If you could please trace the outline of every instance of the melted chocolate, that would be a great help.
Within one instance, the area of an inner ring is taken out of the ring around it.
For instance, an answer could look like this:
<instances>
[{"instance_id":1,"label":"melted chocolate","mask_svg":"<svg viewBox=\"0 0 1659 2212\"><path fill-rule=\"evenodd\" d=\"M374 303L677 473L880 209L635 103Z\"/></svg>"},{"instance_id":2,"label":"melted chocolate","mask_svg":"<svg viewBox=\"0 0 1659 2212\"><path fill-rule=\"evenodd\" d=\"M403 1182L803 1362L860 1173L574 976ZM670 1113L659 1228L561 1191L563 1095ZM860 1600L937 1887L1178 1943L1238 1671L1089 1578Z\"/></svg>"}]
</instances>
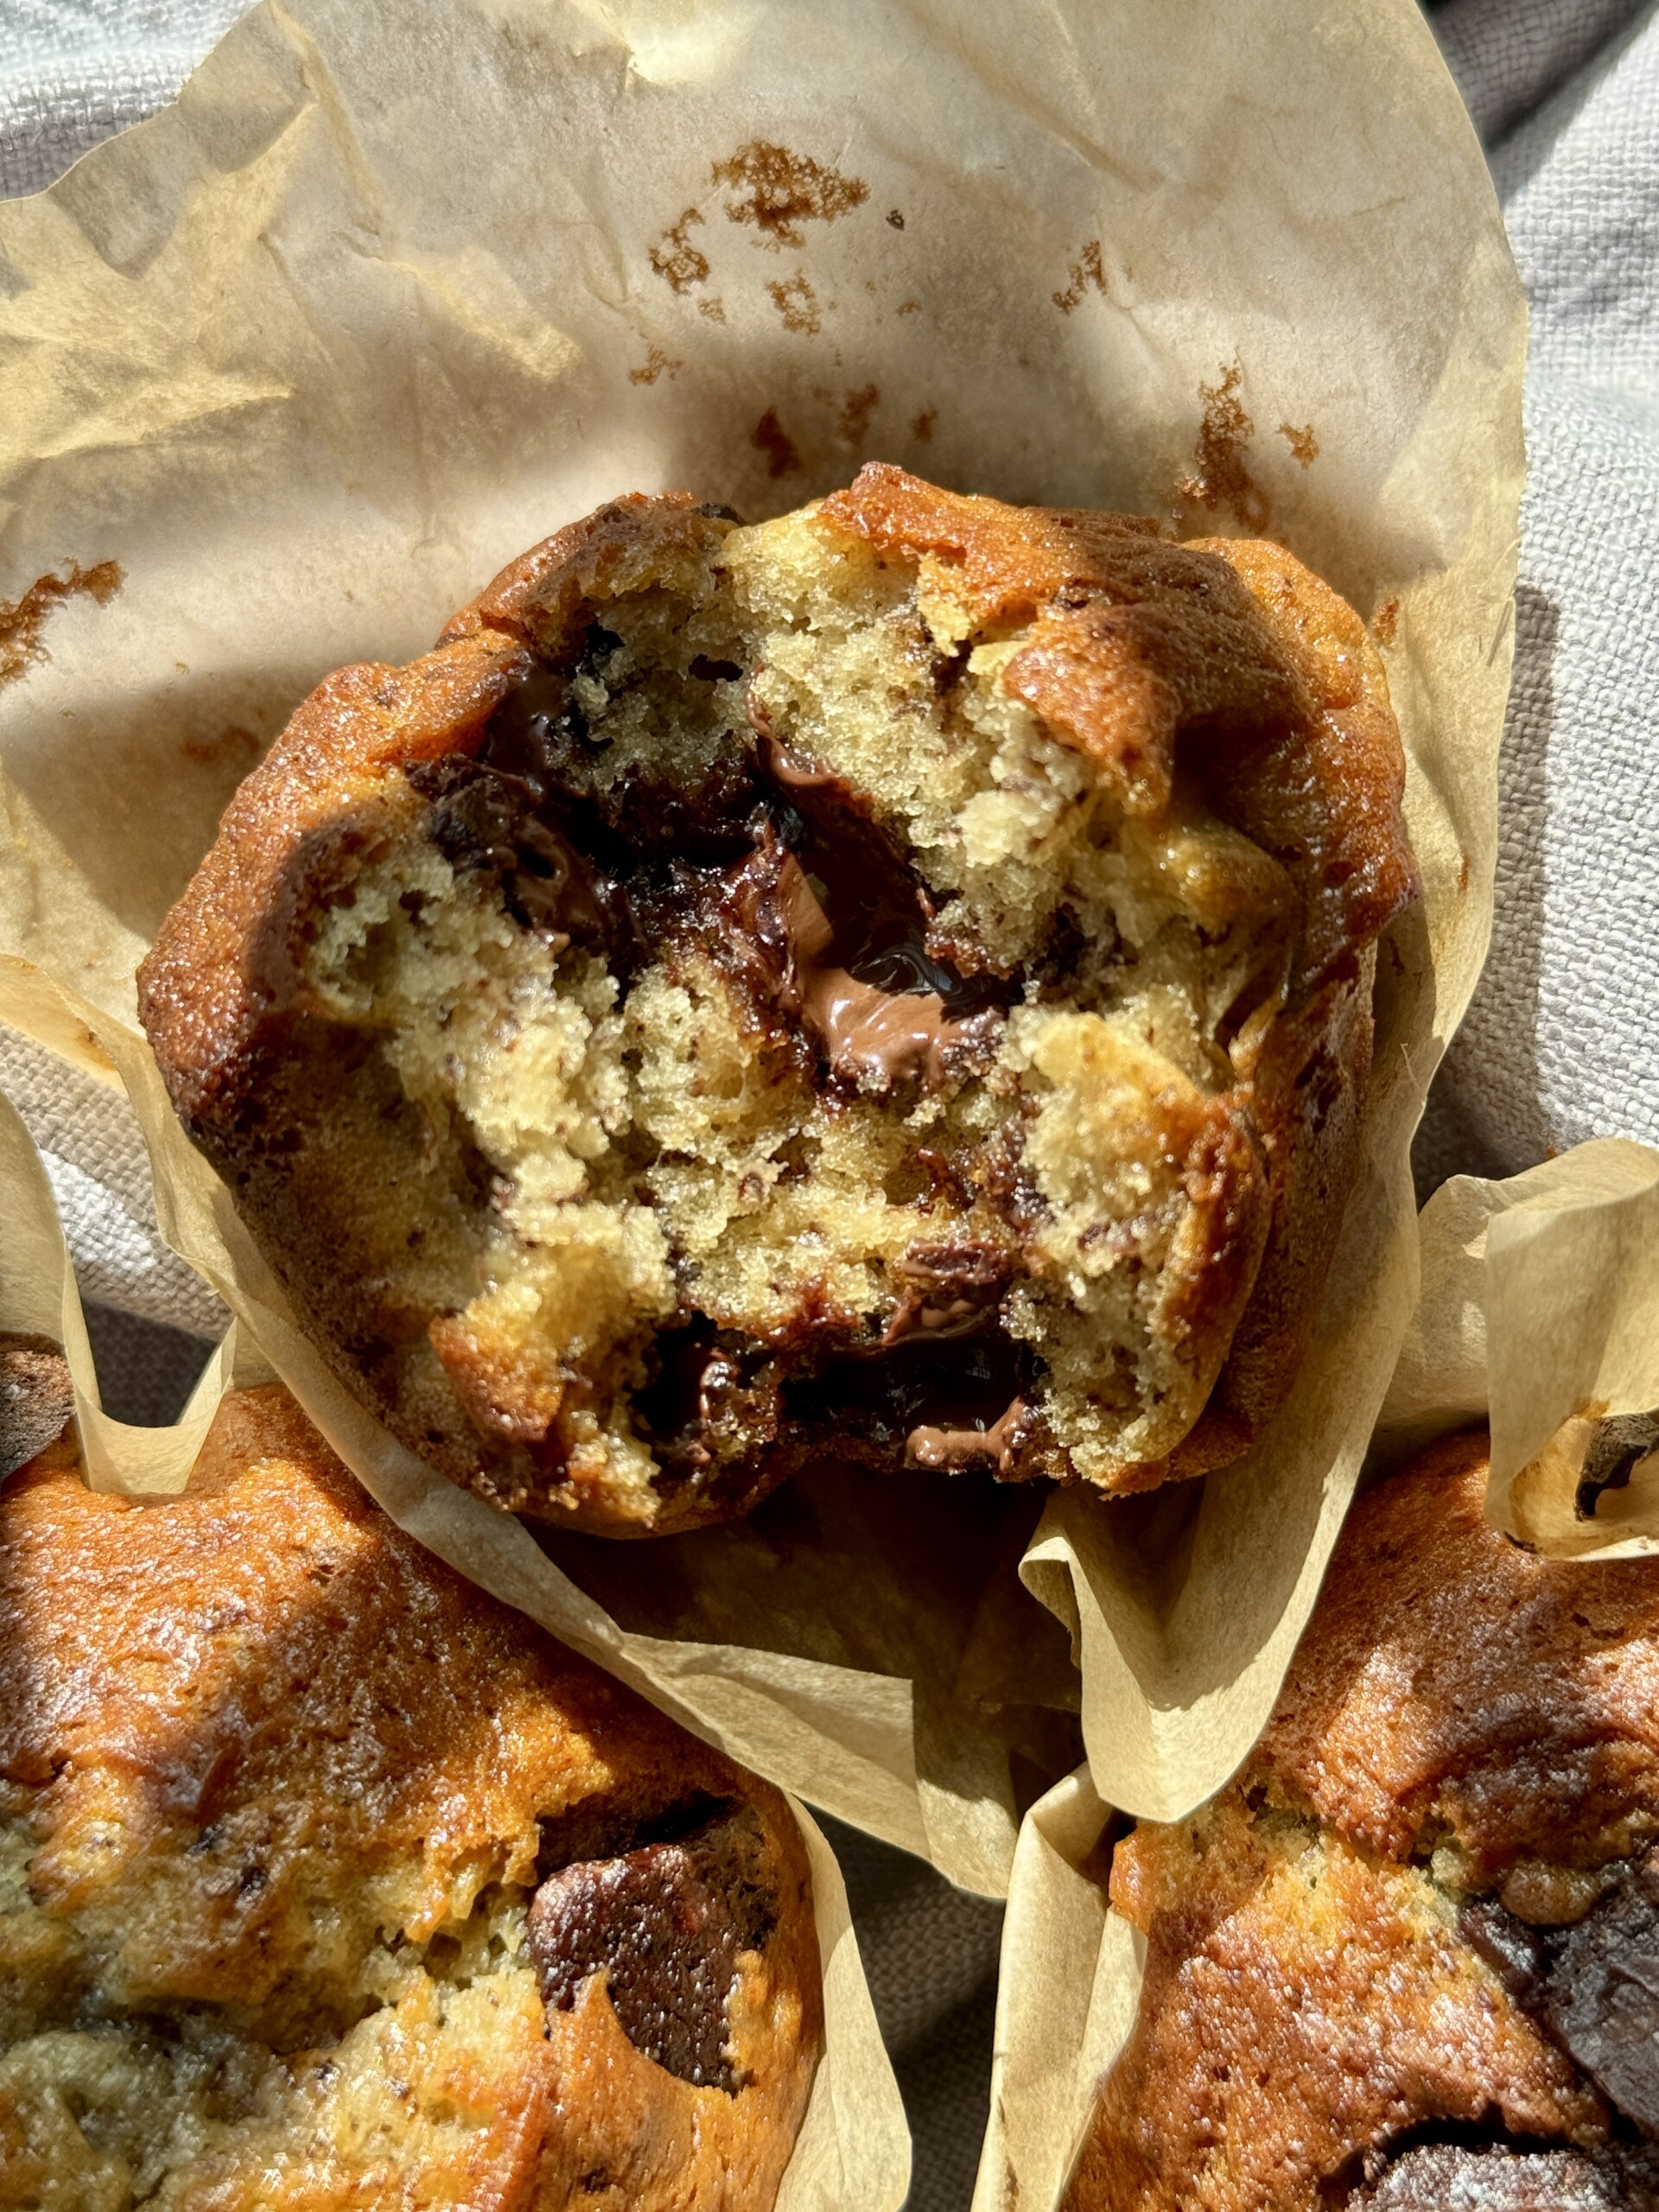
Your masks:
<instances>
[{"instance_id":1,"label":"melted chocolate","mask_svg":"<svg viewBox=\"0 0 1659 2212\"><path fill-rule=\"evenodd\" d=\"M634 774L606 798L577 795L570 768L596 741L567 676L540 664L495 709L476 761L453 759L410 769L410 781L434 802L433 836L457 864L498 870L508 903L524 923L558 940L602 944L625 972L641 949L672 934L714 933L775 1026L804 1025L829 1078L867 1088L938 1084L987 1058L1014 983L963 974L928 949L933 907L925 888L841 779L791 755L772 738L763 712L751 710L760 742L753 754L718 763L701 788L690 791ZM601 672L620 640L592 625L577 664ZM698 657L691 674L706 681L734 681L739 664Z\"/></svg>"},{"instance_id":2,"label":"melted chocolate","mask_svg":"<svg viewBox=\"0 0 1659 2212\"><path fill-rule=\"evenodd\" d=\"M572 677L585 669L602 681L621 641L594 624L569 673L538 664L495 710L476 759L453 756L407 772L430 805L430 835L455 868L495 871L508 908L558 952L571 943L601 950L620 981L661 944L699 943L742 988L757 1020L820 1082L867 1090L937 1086L986 1065L1020 980L965 973L935 950L929 892L842 779L779 744L759 704L748 705L757 745L720 760L695 791L632 775L607 792L593 788L583 764L601 746L581 709ZM658 1339L654 1382L635 1399L638 1417L667 1475L704 1483L769 1452L798 1452L828 1430L878 1464L1015 1472L1030 1439L1031 1358L997 1328L999 1301L1019 1266L1018 1253L979 1240L918 1240L894 1272L898 1299L880 1341L855 1343L850 1325L803 1316L787 1346L767 1346L695 1317ZM699 658L690 674L702 683L735 683L737 663ZM944 1165L953 1205L969 1201Z\"/></svg>"},{"instance_id":3,"label":"melted chocolate","mask_svg":"<svg viewBox=\"0 0 1659 2212\"><path fill-rule=\"evenodd\" d=\"M813 1039L829 1077L855 1087L883 1090L916 1081L930 1090L989 1060L1001 1019L987 993L930 959L917 901L907 916L889 899L877 872L856 866L855 838L844 849L808 834L800 817L785 813L780 835L768 822L754 855L730 884L722 915L741 941L738 959L755 998L778 1015L801 1022ZM829 868L830 878L808 867Z\"/></svg>"},{"instance_id":4,"label":"melted chocolate","mask_svg":"<svg viewBox=\"0 0 1659 2212\"><path fill-rule=\"evenodd\" d=\"M918 1242L912 1243L892 1271L901 1296L881 1340L884 1350L918 1335L938 1341L980 1333L990 1325L1001 1296L1017 1269L1016 1255L1006 1249L981 1241Z\"/></svg>"},{"instance_id":5,"label":"melted chocolate","mask_svg":"<svg viewBox=\"0 0 1659 2212\"><path fill-rule=\"evenodd\" d=\"M1014 1476L1031 1433L1033 1415L1023 1399L1015 1398L988 1428L922 1425L913 1428L906 1440L906 1464L938 1471L953 1473L988 1465L1004 1479Z\"/></svg>"},{"instance_id":6,"label":"melted chocolate","mask_svg":"<svg viewBox=\"0 0 1659 2212\"><path fill-rule=\"evenodd\" d=\"M966 1341L912 1339L885 1351L848 1354L826 1361L818 1372L785 1392L785 1410L798 1422L833 1428L839 1448L882 1465L911 1464L956 1472L971 1465L993 1465L999 1473L1013 1474L1028 1433L1013 1417L1032 1382L1029 1354L998 1327L986 1333Z\"/></svg>"},{"instance_id":7,"label":"melted chocolate","mask_svg":"<svg viewBox=\"0 0 1659 2212\"><path fill-rule=\"evenodd\" d=\"M486 761L453 755L410 766L407 779L429 802L429 833L438 849L459 873L490 869L499 874L506 903L524 926L547 934L558 951L575 941L615 955L629 934L629 918L617 885L578 850L559 820L543 809L535 789Z\"/></svg>"},{"instance_id":8,"label":"melted chocolate","mask_svg":"<svg viewBox=\"0 0 1659 2212\"><path fill-rule=\"evenodd\" d=\"M763 1946L776 1924L776 1898L761 1873L766 1847L753 1812L723 1809L683 1839L645 1842L620 1854L570 1863L549 1874L531 1900L526 1944L548 2009L570 2011L588 1979L603 1972L618 2020L636 2048L683 2081L734 2094L743 2084L729 2050L728 2005L740 1954Z\"/></svg>"},{"instance_id":9,"label":"melted chocolate","mask_svg":"<svg viewBox=\"0 0 1659 2212\"><path fill-rule=\"evenodd\" d=\"M655 1346L658 1376L634 1401L636 1413L667 1471L695 1477L728 1462L741 1462L777 1440L780 1427L781 1363L766 1347L700 1319L684 1328L663 1332Z\"/></svg>"}]
</instances>

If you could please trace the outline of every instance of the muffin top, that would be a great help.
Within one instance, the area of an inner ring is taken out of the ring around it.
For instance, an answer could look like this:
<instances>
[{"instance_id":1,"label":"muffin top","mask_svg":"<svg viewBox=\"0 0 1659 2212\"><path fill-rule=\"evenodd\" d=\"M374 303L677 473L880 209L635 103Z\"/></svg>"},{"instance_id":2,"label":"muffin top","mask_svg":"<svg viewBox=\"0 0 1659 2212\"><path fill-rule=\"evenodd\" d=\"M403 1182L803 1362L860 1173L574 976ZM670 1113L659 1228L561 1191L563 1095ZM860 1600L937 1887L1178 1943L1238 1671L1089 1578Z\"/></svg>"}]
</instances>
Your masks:
<instances>
[{"instance_id":1,"label":"muffin top","mask_svg":"<svg viewBox=\"0 0 1659 2212\"><path fill-rule=\"evenodd\" d=\"M783 1801L424 1552L362 1493L280 1389L227 1396L183 1496L146 1504L87 1491L67 1439L34 1459L0 1495L0 2169L30 2179L48 2208L391 2202L492 2211L569 2202L759 2208L770 2205L805 2105L823 2018L809 1879L798 1829ZM259 2196L261 2173L281 2173L287 2195Z\"/></svg>"},{"instance_id":2,"label":"muffin top","mask_svg":"<svg viewBox=\"0 0 1659 2212\"><path fill-rule=\"evenodd\" d=\"M1112 1853L1111 1900L1147 1937L1145 1984L1135 2027L1105 2083L1067 2201L1073 2212L1159 2207L1288 2212L1330 2205L1598 2206L1651 2203L1659 2177L1659 1561L1548 1561L1485 1523L1486 1437L1453 1436L1358 1497L1269 1726L1234 1783L1185 1821L1137 1827Z\"/></svg>"},{"instance_id":3,"label":"muffin top","mask_svg":"<svg viewBox=\"0 0 1659 2212\"><path fill-rule=\"evenodd\" d=\"M683 495L614 500L515 562L410 666L346 669L319 687L241 790L141 971L142 1014L173 1098L334 1370L416 1454L510 1510L601 1534L667 1533L741 1513L809 1457L1141 1488L1236 1458L1274 1413L1296 1370L1359 1158L1377 937L1416 892L1401 813L1405 764L1380 661L1354 611L1280 547L1172 542L1135 517L1013 507L872 465L843 493L753 528Z\"/></svg>"}]
</instances>

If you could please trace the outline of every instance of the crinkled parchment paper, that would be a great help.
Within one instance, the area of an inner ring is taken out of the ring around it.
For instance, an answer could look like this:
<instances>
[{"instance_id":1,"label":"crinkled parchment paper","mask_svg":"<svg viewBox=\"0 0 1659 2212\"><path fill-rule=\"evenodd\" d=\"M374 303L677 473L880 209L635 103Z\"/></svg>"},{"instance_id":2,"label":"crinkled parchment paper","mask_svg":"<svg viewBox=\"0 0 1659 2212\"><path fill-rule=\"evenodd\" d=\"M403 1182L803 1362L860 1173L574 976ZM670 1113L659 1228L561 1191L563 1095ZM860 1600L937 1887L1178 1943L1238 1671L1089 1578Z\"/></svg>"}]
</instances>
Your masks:
<instances>
[{"instance_id":1,"label":"crinkled parchment paper","mask_svg":"<svg viewBox=\"0 0 1659 2212\"><path fill-rule=\"evenodd\" d=\"M1110 1814L1082 1768L1054 1786L1027 1815L1017 1845L1003 1931L995 2031L990 2110L971 2210L981 2212L1052 2212L1083 2142L1096 2085L1132 2028L1145 1946L1138 1932L1109 1908L1104 1887L1109 1864Z\"/></svg>"},{"instance_id":2,"label":"crinkled parchment paper","mask_svg":"<svg viewBox=\"0 0 1659 2212\"><path fill-rule=\"evenodd\" d=\"M879 1528L815 1576L799 1565L764 1628L748 1600L773 1577L753 1530L731 1538L734 1584L690 1567L666 1605L640 1580L607 1611L524 1535L401 1458L320 1371L236 1224L168 1128L131 1037L133 966L239 778L308 685L342 660L410 656L502 560L619 490L685 485L756 518L787 508L884 456L965 489L1153 512L1187 533L1271 530L1324 573L1373 621L1410 748L1409 816L1427 898L1384 947L1365 1165L1301 1387L1246 1465L1202 1487L1122 1505L1057 1495L1024 1572L1082 1655L1084 1729L1097 1781L1116 1803L1168 1814L1206 1794L1241 1753L1271 1700L1349 1494L1414 1288L1407 1147L1429 1075L1473 985L1490 920L1497 743L1509 664L1524 310L1478 149L1412 0L1050 0L1014 10L933 0L267 0L225 41L169 113L89 156L50 194L0 210L0 751L13 840L0 869L1 1017L73 1051L92 1027L146 1116L172 1229L377 1496L429 1541L753 1765L982 1888L1004 1882L1015 1829L1005 1736L1049 1779L1074 1762L1037 1706L1069 1694L1037 1605L984 1580L1029 1529L1039 1496L948 1505L937 1544L920 1487L889 1486L930 1573L878 1573Z\"/></svg>"},{"instance_id":3,"label":"crinkled parchment paper","mask_svg":"<svg viewBox=\"0 0 1659 2212\"><path fill-rule=\"evenodd\" d=\"M1455 1177L1433 1195L1421 1220L1422 1294L1383 1407L1373 1456L1378 1466L1394 1465L1429 1437L1484 1420L1490 1423L1491 1450L1486 1512L1494 1524L1548 1554L1600 1560L1659 1551L1659 1152L1627 1140L1591 1141L1507 1181Z\"/></svg>"},{"instance_id":4,"label":"crinkled parchment paper","mask_svg":"<svg viewBox=\"0 0 1659 2212\"><path fill-rule=\"evenodd\" d=\"M1368 1459L1367 1478L1390 1471L1438 1436L1488 1421L1492 1440L1487 1511L1496 1526L1553 1555L1604 1559L1659 1550L1659 1421L1641 1418L1659 1413L1659 1152L1625 1140L1599 1140L1504 1182L1457 1177L1436 1192L1419 1220L1421 1287ZM991 2116L973 2212L1052 2212L1084 2139L1098 2084L1133 2026L1142 1978L1145 1940L1106 1904L1113 1816L1081 1772L1059 1783L1027 1814L1017 1847L1003 1935ZM1580 1495L1587 1462L1615 1483Z\"/></svg>"},{"instance_id":5,"label":"crinkled parchment paper","mask_svg":"<svg viewBox=\"0 0 1659 2212\"><path fill-rule=\"evenodd\" d=\"M4 1096L0 1097L0 1332L47 1336L63 1344L74 1385L76 1412L87 1478L94 1489L116 1488L132 1495L175 1494L186 1487L191 1465L224 1389L270 1380L270 1370L256 1352L235 1351L241 1330L232 1328L177 1427L156 1432L126 1428L102 1414L74 1276L44 1167L24 1126ZM836 1856L804 1808L791 1799L812 1870L817 1931L823 1968L825 2044L801 2130L777 2201L777 2212L899 2212L909 2187L910 2145L902 2104L875 2019Z\"/></svg>"}]
</instances>

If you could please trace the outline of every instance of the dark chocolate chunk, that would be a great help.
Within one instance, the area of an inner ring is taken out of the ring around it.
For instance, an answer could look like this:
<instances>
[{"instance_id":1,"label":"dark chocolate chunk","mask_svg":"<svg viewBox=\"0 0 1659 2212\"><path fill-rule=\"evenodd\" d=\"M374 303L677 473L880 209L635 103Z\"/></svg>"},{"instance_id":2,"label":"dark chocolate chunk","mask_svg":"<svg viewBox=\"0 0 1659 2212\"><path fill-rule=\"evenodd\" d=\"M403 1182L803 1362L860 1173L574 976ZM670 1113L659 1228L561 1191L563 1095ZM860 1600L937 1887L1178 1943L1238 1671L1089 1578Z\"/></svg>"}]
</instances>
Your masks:
<instances>
[{"instance_id":1,"label":"dark chocolate chunk","mask_svg":"<svg viewBox=\"0 0 1659 2212\"><path fill-rule=\"evenodd\" d=\"M982 1334L964 1339L912 1338L889 1349L831 1358L817 1373L785 1389L785 1411L793 1421L832 1427L840 1449L888 1465L906 1459L912 1436L925 1429L974 1440L982 1464L996 1463L1009 1435L991 1435L1030 1392L1033 1370L1028 1352L997 1326ZM959 1456L912 1462L957 1468L968 1463Z\"/></svg>"},{"instance_id":2,"label":"dark chocolate chunk","mask_svg":"<svg viewBox=\"0 0 1659 2212\"><path fill-rule=\"evenodd\" d=\"M1594 1518L1599 1497L1604 1491L1625 1488L1637 1463L1659 1447L1659 1411L1605 1418L1599 1423L1580 1474L1575 1496L1575 1516L1582 1521Z\"/></svg>"},{"instance_id":3,"label":"dark chocolate chunk","mask_svg":"<svg viewBox=\"0 0 1659 2212\"><path fill-rule=\"evenodd\" d=\"M1551 1939L1512 1914L1491 1898L1466 1904L1459 1913L1459 1929L1465 1941L1491 1966L1511 1996L1526 2007L1535 2006L1552 1953Z\"/></svg>"},{"instance_id":4,"label":"dark chocolate chunk","mask_svg":"<svg viewBox=\"0 0 1659 2212\"><path fill-rule=\"evenodd\" d=\"M42 1337L10 1332L0 1334L0 1480L5 1478L52 1445L61 1433L73 1410L73 1392L67 1365L57 1344Z\"/></svg>"},{"instance_id":5,"label":"dark chocolate chunk","mask_svg":"<svg viewBox=\"0 0 1659 2212\"><path fill-rule=\"evenodd\" d=\"M635 1396L635 1409L660 1459L670 1471L691 1471L741 1460L765 1449L778 1438L781 1366L763 1345L700 1319L686 1327L660 1333L654 1347L658 1372L654 1381Z\"/></svg>"},{"instance_id":6,"label":"dark chocolate chunk","mask_svg":"<svg viewBox=\"0 0 1659 2212\"><path fill-rule=\"evenodd\" d=\"M1626 1866L1607 1870L1613 1878L1599 1904L1578 1923L1547 1931L1527 1925L1491 1899L1465 1905L1459 1916L1464 1939L1494 1968L1512 1996L1542 2026L1618 2110L1645 2133L1659 2137L1659 1854L1653 1854L1639 1867Z\"/></svg>"},{"instance_id":7,"label":"dark chocolate chunk","mask_svg":"<svg viewBox=\"0 0 1659 2212\"><path fill-rule=\"evenodd\" d=\"M1659 1864L1650 1858L1642 1870L1630 1869L1584 1920L1562 1933L1545 1986L1543 2015L1567 2051L1618 2109L1649 2135L1659 2135Z\"/></svg>"},{"instance_id":8,"label":"dark chocolate chunk","mask_svg":"<svg viewBox=\"0 0 1659 2212\"><path fill-rule=\"evenodd\" d=\"M1347 2212L1648 2212L1659 2200L1659 2162L1652 2154L1620 2145L1597 2154L1570 2147L1533 2148L1502 2144L1431 2143L1414 2145L1389 2161L1376 2177L1357 2189L1346 2198Z\"/></svg>"},{"instance_id":9,"label":"dark chocolate chunk","mask_svg":"<svg viewBox=\"0 0 1659 2212\"><path fill-rule=\"evenodd\" d=\"M410 781L432 805L428 831L440 852L458 872L491 870L500 876L507 902L524 926L546 931L563 944L574 941L613 951L626 934L626 917L617 887L596 870L530 785L485 763L451 754L436 762L417 763L406 772Z\"/></svg>"},{"instance_id":10,"label":"dark chocolate chunk","mask_svg":"<svg viewBox=\"0 0 1659 2212\"><path fill-rule=\"evenodd\" d=\"M677 1840L648 1841L618 1856L575 1862L551 1872L535 1892L528 1915L527 1942L543 2000L550 2009L569 2010L591 1976L604 1972L618 2020L636 2048L681 2080L734 2094L743 2084L728 2050L728 2007L740 1954L764 1945L776 1923L775 1898L762 1873L763 1838L752 1809L719 1811L700 1828Z\"/></svg>"}]
</instances>

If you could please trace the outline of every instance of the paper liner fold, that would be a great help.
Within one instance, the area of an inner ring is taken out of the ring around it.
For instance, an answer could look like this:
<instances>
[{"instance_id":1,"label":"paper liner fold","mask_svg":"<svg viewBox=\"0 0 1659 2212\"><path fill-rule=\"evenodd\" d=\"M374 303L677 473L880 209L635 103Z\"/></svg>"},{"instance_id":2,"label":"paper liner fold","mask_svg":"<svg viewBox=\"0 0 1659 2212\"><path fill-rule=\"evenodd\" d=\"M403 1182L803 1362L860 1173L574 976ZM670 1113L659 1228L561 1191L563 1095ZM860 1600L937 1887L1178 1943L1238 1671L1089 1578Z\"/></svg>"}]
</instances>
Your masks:
<instances>
[{"instance_id":1,"label":"paper liner fold","mask_svg":"<svg viewBox=\"0 0 1659 2212\"><path fill-rule=\"evenodd\" d=\"M1595 1140L1507 1181L1455 1177L1433 1196L1421 1219L1422 1295L1381 1415L1374 1456L1379 1466L1396 1464L1427 1438L1485 1419L1492 1440L1486 1510L1493 1524L1549 1555L1597 1559L1641 1555L1659 1549L1659 1459L1632 1416L1659 1412L1659 1152L1629 1140ZM1601 1459L1612 1484L1580 1498L1580 1481L1596 1470L1595 1442L1617 1421L1628 1424Z\"/></svg>"},{"instance_id":2,"label":"paper liner fold","mask_svg":"<svg viewBox=\"0 0 1659 2212\"><path fill-rule=\"evenodd\" d=\"M270 1380L270 1370L257 1354L236 1355L236 1329L218 1351L181 1422L172 1428L141 1430L112 1421L101 1412L73 1273L44 1167L26 1128L8 1101L0 1098L0 1332L47 1336L61 1343L71 1370L86 1473L92 1486L136 1495L175 1495L185 1489L200 1446L225 1390ZM901 2098L879 2031L836 1857L804 1808L791 1798L811 1866L817 1929L823 1974L825 2040L799 2136L777 2198L777 2212L899 2212L910 2183L910 2145Z\"/></svg>"},{"instance_id":3,"label":"paper liner fold","mask_svg":"<svg viewBox=\"0 0 1659 2212\"><path fill-rule=\"evenodd\" d=\"M1510 651L1525 310L1479 148L1413 0L1263 0L1243 13L1197 0L1071 0L988 12L972 0L716 0L690 11L671 0L268 0L235 28L166 114L90 154L51 193L0 209L0 329L10 397L0 433L0 745L2 1015L88 1062L116 1062L149 1131L170 1233L217 1285L346 1459L408 1526L752 1765L980 1889L1006 1882L1018 1798L1075 1763L1056 1711L1076 1703L1098 1785L1116 1803L1167 1815L1207 1794L1243 1752L1271 1702L1351 1491L1414 1294L1408 1143L1430 1074L1471 991L1490 926L1497 747ZM1078 1646L1083 1692L1040 1643L1038 1606L986 1586L1036 1495L931 1515L920 1487L889 1486L927 1568L901 1591L877 1525L858 1563L785 1590L772 1643L710 1625L766 1578L749 1536L677 1611L647 1589L601 1605L519 1529L426 1478L321 1372L228 1211L167 1121L133 1032L132 965L209 839L219 809L308 685L342 661L407 658L508 556L619 490L687 486L758 518L829 489L879 456L967 490L1151 513L1185 535L1269 531L1348 595L1382 645L1408 754L1408 815L1425 899L1383 942L1363 1169L1297 1392L1242 1466L1174 1495L1118 1506L1073 1491L1049 1500L1025 1575Z\"/></svg>"},{"instance_id":4,"label":"paper liner fold","mask_svg":"<svg viewBox=\"0 0 1659 2212\"><path fill-rule=\"evenodd\" d=\"M1630 1424L1618 1485L1580 1498L1586 1456L1608 1424L1659 1411L1659 1152L1627 1140L1599 1140L1503 1182L1456 1177L1433 1195L1419 1220L1421 1289L1369 1455L1368 1475L1387 1474L1439 1436L1489 1421L1492 1448L1486 1511L1496 1527L1551 1555L1603 1560L1659 1552L1659 1450L1648 1444L1649 1424ZM1122 1823L1081 1772L1059 1783L1027 1814L1016 1850L1002 1943L991 2117L973 2212L1054 2212L1090 2123L1096 2088L1133 2026L1140 1996L1145 1941L1106 1904L1111 1838Z\"/></svg>"}]
</instances>

